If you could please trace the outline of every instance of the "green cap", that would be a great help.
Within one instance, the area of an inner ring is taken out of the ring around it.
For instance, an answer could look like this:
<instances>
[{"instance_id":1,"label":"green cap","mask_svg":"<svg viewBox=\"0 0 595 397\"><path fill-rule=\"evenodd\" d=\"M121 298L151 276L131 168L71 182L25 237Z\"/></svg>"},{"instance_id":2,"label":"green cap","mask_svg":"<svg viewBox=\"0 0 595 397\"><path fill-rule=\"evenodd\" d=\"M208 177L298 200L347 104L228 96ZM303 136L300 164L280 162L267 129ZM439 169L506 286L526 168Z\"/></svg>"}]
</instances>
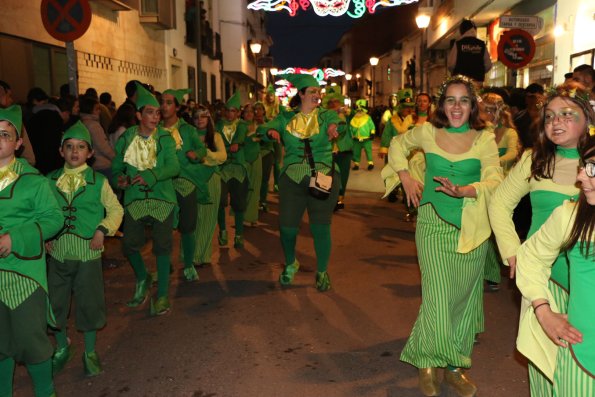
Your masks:
<instances>
[{"instance_id":1,"label":"green cap","mask_svg":"<svg viewBox=\"0 0 595 397\"><path fill-rule=\"evenodd\" d=\"M290 82L297 90L301 90L308 87L320 87L320 85L316 79L312 76L308 74L281 74L276 76L280 79L284 79Z\"/></svg>"},{"instance_id":2,"label":"green cap","mask_svg":"<svg viewBox=\"0 0 595 397\"><path fill-rule=\"evenodd\" d=\"M22 124L22 111L19 105L13 105L9 107L4 109L0 108L0 121L5 120L12 124L15 128L18 136L20 136L21 132Z\"/></svg>"},{"instance_id":3,"label":"green cap","mask_svg":"<svg viewBox=\"0 0 595 397\"><path fill-rule=\"evenodd\" d=\"M86 126L79 120L69 128L65 132L62 138L61 143L62 144L69 139L76 139L84 141L88 144L91 149L92 147L92 142L90 134Z\"/></svg>"},{"instance_id":4,"label":"green cap","mask_svg":"<svg viewBox=\"0 0 595 397\"><path fill-rule=\"evenodd\" d=\"M179 104L181 104L185 95L190 93L193 91L192 90L188 88L186 89L169 89L165 90L162 94L168 94L174 96Z\"/></svg>"},{"instance_id":5,"label":"green cap","mask_svg":"<svg viewBox=\"0 0 595 397\"><path fill-rule=\"evenodd\" d=\"M341 88L338 86L329 86L326 90L325 96L323 97L322 101L322 105L323 107L327 107L329 101L333 100L337 100L343 104L344 102L345 97L341 94Z\"/></svg>"},{"instance_id":6,"label":"green cap","mask_svg":"<svg viewBox=\"0 0 595 397\"><path fill-rule=\"evenodd\" d=\"M145 106L150 105L158 108L160 106L155 96L145 88L145 87L138 83L136 83L137 90L136 109L139 110Z\"/></svg>"},{"instance_id":7,"label":"green cap","mask_svg":"<svg viewBox=\"0 0 595 397\"><path fill-rule=\"evenodd\" d=\"M228 100L226 103L226 108L229 109L233 108L239 110L241 107L241 100L239 91L236 91Z\"/></svg>"},{"instance_id":8,"label":"green cap","mask_svg":"<svg viewBox=\"0 0 595 397\"><path fill-rule=\"evenodd\" d=\"M368 101L365 99L358 99L355 104L356 104L356 108L359 110L367 110L368 106Z\"/></svg>"},{"instance_id":9,"label":"green cap","mask_svg":"<svg viewBox=\"0 0 595 397\"><path fill-rule=\"evenodd\" d=\"M275 94L275 89L273 85L272 84L268 84L266 92L270 94Z\"/></svg>"},{"instance_id":10,"label":"green cap","mask_svg":"<svg viewBox=\"0 0 595 397\"><path fill-rule=\"evenodd\" d=\"M399 104L399 105L407 107L407 106L411 106L411 107L415 106L412 89L408 88L404 89L402 89L397 92L397 96Z\"/></svg>"}]
</instances>

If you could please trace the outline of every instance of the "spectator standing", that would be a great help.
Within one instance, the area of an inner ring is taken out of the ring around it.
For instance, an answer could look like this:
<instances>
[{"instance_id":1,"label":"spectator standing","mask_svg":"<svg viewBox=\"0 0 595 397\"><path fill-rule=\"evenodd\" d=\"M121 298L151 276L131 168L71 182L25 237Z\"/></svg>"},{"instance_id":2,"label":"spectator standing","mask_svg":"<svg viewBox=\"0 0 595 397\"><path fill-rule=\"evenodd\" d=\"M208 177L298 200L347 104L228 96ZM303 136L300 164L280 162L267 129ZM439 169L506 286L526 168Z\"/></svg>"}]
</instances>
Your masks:
<instances>
[{"instance_id":1,"label":"spectator standing","mask_svg":"<svg viewBox=\"0 0 595 397\"><path fill-rule=\"evenodd\" d=\"M100 105L97 99L91 96L81 96L80 101L81 115L80 113L81 120L90 132L95 156L95 160L91 168L110 178L111 174L111 163L115 155L114 150L109 141L99 121L100 117Z\"/></svg>"},{"instance_id":2,"label":"spectator standing","mask_svg":"<svg viewBox=\"0 0 595 397\"><path fill-rule=\"evenodd\" d=\"M459 27L461 37L452 48L448 57L448 68L452 75L463 75L473 79L476 83L483 84L486 73L491 69L492 65L485 43L481 40L477 38L477 29L475 23L468 19L464 19Z\"/></svg>"}]
</instances>

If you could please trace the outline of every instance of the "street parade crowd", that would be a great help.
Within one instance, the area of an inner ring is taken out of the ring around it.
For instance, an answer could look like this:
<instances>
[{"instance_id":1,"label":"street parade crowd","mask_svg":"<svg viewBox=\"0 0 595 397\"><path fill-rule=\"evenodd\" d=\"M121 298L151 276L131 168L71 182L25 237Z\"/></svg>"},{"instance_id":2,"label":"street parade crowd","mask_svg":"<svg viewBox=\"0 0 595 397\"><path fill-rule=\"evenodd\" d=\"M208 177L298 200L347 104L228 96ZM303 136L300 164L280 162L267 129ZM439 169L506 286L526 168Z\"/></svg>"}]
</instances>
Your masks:
<instances>
[{"instance_id":1,"label":"street parade crowd","mask_svg":"<svg viewBox=\"0 0 595 397\"><path fill-rule=\"evenodd\" d=\"M369 109L364 98L347 107L339 87L328 86L323 97L318 81L309 75L281 75L298 90L287 107L281 106L270 86L261 101L243 105L237 92L225 103L198 104L184 97L191 91L170 88L160 93L147 84L132 80L126 86L127 101L116 110L109 94L89 89L82 95L51 98L40 88L31 89L26 106L13 105L9 83L0 82L0 397L11 396L15 363L25 364L37 396L56 396L53 381L73 355L67 326L71 299L75 301L74 326L84 336L83 371L89 377L104 371L95 348L97 332L106 325L106 311L101 259L105 237L118 234L137 283L126 306L133 308L149 307L151 315L164 315L171 310L169 291L174 229L180 233L184 278L190 282L200 279L196 268L210 264L214 243L244 248L244 228L257 226L259 213L267 211L270 180L279 196L279 231L285 266L278 279L281 286L291 286L300 266L295 247L300 224L307 210L317 266L313 285L322 293L332 288L328 269L331 255L331 222L334 211L348 211L347 188L350 171L373 169L372 142L379 135L386 195L390 201L404 200L408 221L416 222L416 244L421 274L422 304L400 359L419 369L419 387L424 396L439 396L444 381L460 396L475 396L477 388L467 376L476 335L484 330L483 288L498 290L503 263L523 294L517 348L528 358L531 396L595 396L595 240L595 70L584 65L569 74L566 83L546 89L536 84L523 89L481 88L481 78L456 73L445 80L436 96L405 87L390 97L388 107ZM150 272L142 255L146 229L150 228L157 271ZM233 239L225 221L229 208L235 225ZM444 380L437 375L444 368Z\"/></svg>"}]
</instances>

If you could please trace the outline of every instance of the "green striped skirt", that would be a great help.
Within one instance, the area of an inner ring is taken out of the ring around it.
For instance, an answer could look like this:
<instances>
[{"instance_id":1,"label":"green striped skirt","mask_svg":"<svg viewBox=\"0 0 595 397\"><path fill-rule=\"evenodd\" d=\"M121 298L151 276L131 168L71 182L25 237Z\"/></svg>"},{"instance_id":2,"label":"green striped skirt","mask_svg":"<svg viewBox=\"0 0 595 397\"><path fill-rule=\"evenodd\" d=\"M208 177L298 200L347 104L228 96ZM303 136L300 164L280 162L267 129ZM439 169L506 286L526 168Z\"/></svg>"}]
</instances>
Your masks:
<instances>
[{"instance_id":1,"label":"green striped skirt","mask_svg":"<svg viewBox=\"0 0 595 397\"><path fill-rule=\"evenodd\" d=\"M467 368L471 366L471 354L476 334L483 331L483 298L482 287L484 264L488 246L487 241L467 254L456 253L460 230L442 220L437 214L430 203L419 207L416 235L416 243L421 275L422 303L414 327L401 355L401 360L420 368L453 366Z\"/></svg>"},{"instance_id":2,"label":"green striped skirt","mask_svg":"<svg viewBox=\"0 0 595 397\"><path fill-rule=\"evenodd\" d=\"M196 247L193 262L196 264L210 263L212 252L212 242L217 222L217 216L219 207L221 192L221 177L215 172L209 180L207 184L208 192L210 198L210 202L206 204L198 203L197 220L197 224L195 234Z\"/></svg>"},{"instance_id":3,"label":"green striped skirt","mask_svg":"<svg viewBox=\"0 0 595 397\"><path fill-rule=\"evenodd\" d=\"M556 369L554 374L553 397L580 396L595 396L595 375L585 371L577 362L570 348L561 348L558 352L556 364Z\"/></svg>"}]
</instances>

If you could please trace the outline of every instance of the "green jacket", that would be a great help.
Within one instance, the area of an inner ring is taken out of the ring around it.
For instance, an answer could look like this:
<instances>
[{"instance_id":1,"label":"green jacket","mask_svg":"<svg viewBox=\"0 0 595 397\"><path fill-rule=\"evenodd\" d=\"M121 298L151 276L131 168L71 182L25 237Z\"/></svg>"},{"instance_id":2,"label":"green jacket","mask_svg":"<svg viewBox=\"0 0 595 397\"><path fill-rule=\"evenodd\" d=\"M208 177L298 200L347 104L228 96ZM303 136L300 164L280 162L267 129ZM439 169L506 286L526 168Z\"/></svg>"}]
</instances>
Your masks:
<instances>
[{"instance_id":1,"label":"green jacket","mask_svg":"<svg viewBox=\"0 0 595 397\"><path fill-rule=\"evenodd\" d=\"M155 168L139 171L133 166L124 162L124 156L128 147L138 132L138 126L133 126L126 130L118 140L115 148L116 154L112 162L112 186L118 188L118 177L123 176L127 176L132 179L139 173L146 182L147 186L137 185L131 185L124 189L124 207L135 201L149 199L161 200L170 203L176 204L177 200L173 185L172 179L179 174L180 168L178 158L176 155L176 144L170 133L160 128L158 128L155 138L157 142L157 162Z\"/></svg>"},{"instance_id":2,"label":"green jacket","mask_svg":"<svg viewBox=\"0 0 595 397\"><path fill-rule=\"evenodd\" d=\"M373 134L375 134L375 126L373 121L371 117L365 113L361 112L357 112L350 120L348 125L351 135L353 139L358 141L362 141L370 139Z\"/></svg>"},{"instance_id":3,"label":"green jacket","mask_svg":"<svg viewBox=\"0 0 595 397\"><path fill-rule=\"evenodd\" d=\"M216 124L215 128L218 134L220 134L223 139L227 153L227 161L221 165L222 169L231 164L236 164L240 165L246 170L246 165L245 152L244 152L247 135L248 127L247 123L239 119L231 123L222 119ZM223 131L225 126L231 125L235 123L236 125L236 130L232 137L231 141L228 140ZM239 147L237 152L233 153L230 152L230 148L232 144L238 144Z\"/></svg>"},{"instance_id":4,"label":"green jacket","mask_svg":"<svg viewBox=\"0 0 595 397\"><path fill-rule=\"evenodd\" d=\"M351 117L347 117L344 115L339 115L340 121L338 125L337 132L338 130L339 135L335 141L337 147L339 152L344 152L351 151L353 147L353 138L351 132L351 130L348 125L350 121Z\"/></svg>"},{"instance_id":5,"label":"green jacket","mask_svg":"<svg viewBox=\"0 0 595 397\"><path fill-rule=\"evenodd\" d=\"M283 161L282 173L286 171L289 166L296 164L302 164L306 161L303 140L291 134L286 128L289 123L292 119L300 111L290 110L281 110L280 114L274 119L258 127L257 131L263 136L263 139L268 139L267 131L271 129L276 131L280 134L285 150ZM319 109L318 117L319 133L309 138L315 163L322 164L330 168L333 163L332 156L332 142L328 140L327 130L330 124L339 124L341 120L336 112L324 109Z\"/></svg>"},{"instance_id":6,"label":"green jacket","mask_svg":"<svg viewBox=\"0 0 595 397\"><path fill-rule=\"evenodd\" d=\"M17 159L12 168L19 178L0 192L0 233L10 235L12 243L12 251L6 258L0 258L0 271L13 272L34 280L47 292L47 281L45 251L45 242L59 232L63 225L63 217L57 202L51 190L49 181L35 169L28 164L25 160Z\"/></svg>"}]
</instances>

